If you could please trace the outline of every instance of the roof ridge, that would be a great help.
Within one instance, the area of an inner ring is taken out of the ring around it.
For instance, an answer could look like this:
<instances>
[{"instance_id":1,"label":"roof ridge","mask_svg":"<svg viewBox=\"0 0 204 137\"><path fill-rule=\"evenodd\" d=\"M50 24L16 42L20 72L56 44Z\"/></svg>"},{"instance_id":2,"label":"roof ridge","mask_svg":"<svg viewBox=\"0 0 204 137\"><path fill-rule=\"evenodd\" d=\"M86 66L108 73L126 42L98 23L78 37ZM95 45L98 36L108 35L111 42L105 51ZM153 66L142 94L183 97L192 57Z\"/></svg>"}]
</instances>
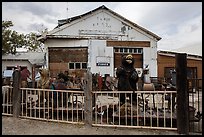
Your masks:
<instances>
[{"instance_id":1,"label":"roof ridge","mask_svg":"<svg viewBox=\"0 0 204 137\"><path fill-rule=\"evenodd\" d=\"M99 6L99 7L85 13L77 16L74 16L70 18L59 20L58 21L58 26L55 27L54 29L55 29L66 24L71 22L80 18L96 11L102 9L108 10L110 12L114 15L117 16L125 21L130 23L131 24L135 27L140 29L150 35L154 37L158 40L159 40L162 38L152 32L137 24L133 22L128 19L127 19L121 15L108 8L104 5L101 6Z\"/></svg>"}]
</instances>

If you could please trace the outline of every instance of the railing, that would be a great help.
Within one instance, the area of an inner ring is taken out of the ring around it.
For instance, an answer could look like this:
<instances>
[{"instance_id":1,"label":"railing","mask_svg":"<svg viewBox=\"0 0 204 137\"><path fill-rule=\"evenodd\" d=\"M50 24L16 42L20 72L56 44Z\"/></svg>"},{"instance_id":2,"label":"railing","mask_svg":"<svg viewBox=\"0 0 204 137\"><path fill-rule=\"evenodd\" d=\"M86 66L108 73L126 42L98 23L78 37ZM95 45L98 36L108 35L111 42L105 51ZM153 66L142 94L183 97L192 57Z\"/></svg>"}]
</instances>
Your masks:
<instances>
[{"instance_id":1,"label":"railing","mask_svg":"<svg viewBox=\"0 0 204 137\"><path fill-rule=\"evenodd\" d=\"M56 121L61 122L72 123L83 124L84 114L84 93L83 91L65 90L57 90L41 89L25 88L21 88L21 112L19 117L25 118L42 120L51 121ZM12 100L12 89L11 87L7 87L5 94L3 94L3 105L2 103L3 111L2 115L12 115L13 113Z\"/></svg>"},{"instance_id":2,"label":"railing","mask_svg":"<svg viewBox=\"0 0 204 137\"><path fill-rule=\"evenodd\" d=\"M202 79L188 79L188 84L189 100L189 113L190 129L189 127L190 132L202 132Z\"/></svg>"},{"instance_id":3,"label":"railing","mask_svg":"<svg viewBox=\"0 0 204 137\"><path fill-rule=\"evenodd\" d=\"M9 86L2 86L2 114L4 115L8 115L12 116L13 112L13 105L12 100L13 102L12 96L13 98L12 94L13 96L13 87Z\"/></svg>"},{"instance_id":4,"label":"railing","mask_svg":"<svg viewBox=\"0 0 204 137\"><path fill-rule=\"evenodd\" d=\"M86 106L91 107L92 113L92 125L95 126L120 127L135 128L143 128L160 129L175 130L177 129L176 110L176 91L137 91L134 94L133 91L92 91L92 106ZM84 91L66 90L35 89L33 88L20 88L21 94L20 109L21 109L19 117L25 118L60 122L73 123L77 123L84 124L85 114L85 107L86 101ZM190 128L189 128L191 132L202 132L202 87L200 88L195 88L189 91L189 102ZM6 115L13 116L13 87L8 86L4 86L2 89L2 115ZM126 102L123 104L120 103L119 99L122 94L131 94L130 98L126 96ZM136 96L136 100L132 100L134 96Z\"/></svg>"},{"instance_id":5,"label":"railing","mask_svg":"<svg viewBox=\"0 0 204 137\"><path fill-rule=\"evenodd\" d=\"M61 90L38 89L33 89L21 88L22 90L22 94L26 95L27 96L22 96L21 112L21 117L25 117L28 118L45 120L52 121L58 121L70 123L83 123L84 116L83 112L84 108L83 103L84 105L84 96L83 91L79 91Z\"/></svg>"},{"instance_id":6,"label":"railing","mask_svg":"<svg viewBox=\"0 0 204 137\"><path fill-rule=\"evenodd\" d=\"M94 91L95 102L94 107L94 112L93 119L94 121L93 126L103 126L122 127L141 128L164 129L176 130L176 114L175 104L172 100L166 100L167 96L171 98L176 95L176 91L136 91L136 95L131 91ZM125 104L121 104L119 100L121 94L127 95L129 93L131 94L130 99L127 96ZM132 100L133 96L136 96L137 100Z\"/></svg>"}]
</instances>

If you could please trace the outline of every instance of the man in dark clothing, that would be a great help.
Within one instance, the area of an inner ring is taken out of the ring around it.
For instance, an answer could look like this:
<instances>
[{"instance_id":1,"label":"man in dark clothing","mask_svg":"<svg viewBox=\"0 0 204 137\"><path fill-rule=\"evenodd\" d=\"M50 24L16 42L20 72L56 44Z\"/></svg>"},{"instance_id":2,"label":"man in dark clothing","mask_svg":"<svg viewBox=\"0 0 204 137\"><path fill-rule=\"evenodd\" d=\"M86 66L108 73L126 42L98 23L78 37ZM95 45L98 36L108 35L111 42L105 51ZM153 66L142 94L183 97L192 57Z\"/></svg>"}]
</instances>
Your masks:
<instances>
[{"instance_id":1,"label":"man in dark clothing","mask_svg":"<svg viewBox=\"0 0 204 137\"><path fill-rule=\"evenodd\" d=\"M136 83L138 82L139 78L137 72L134 67L134 62L135 62L132 55L128 54L130 55L124 56L122 58L122 64L121 66L117 68L116 75L118 79L118 91L133 91L133 95L132 98L131 97L131 93L128 93L127 95L129 98L131 103L131 100L132 99L132 101L136 101L137 97L135 92L137 89ZM120 96L120 101L123 105L125 102L126 96L125 98L125 93L121 93Z\"/></svg>"}]
</instances>

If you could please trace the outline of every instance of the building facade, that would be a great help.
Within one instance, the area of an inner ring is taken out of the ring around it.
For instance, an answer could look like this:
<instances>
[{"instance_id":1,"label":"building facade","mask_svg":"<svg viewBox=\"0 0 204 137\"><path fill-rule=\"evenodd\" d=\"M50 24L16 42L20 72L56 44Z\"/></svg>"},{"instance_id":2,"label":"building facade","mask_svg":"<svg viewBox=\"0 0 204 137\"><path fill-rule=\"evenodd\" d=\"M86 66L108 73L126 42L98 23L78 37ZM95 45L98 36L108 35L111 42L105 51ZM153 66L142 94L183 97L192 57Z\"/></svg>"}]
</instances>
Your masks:
<instances>
[{"instance_id":1,"label":"building facade","mask_svg":"<svg viewBox=\"0 0 204 137\"><path fill-rule=\"evenodd\" d=\"M172 70L173 71L175 71L176 67L176 54L179 52L163 51L158 51L158 77L166 78L167 79L171 77ZM200 79L199 82L199 86L203 87L202 86L202 56L198 55L187 54L186 52L187 58L186 56L187 64L187 79Z\"/></svg>"},{"instance_id":2,"label":"building facade","mask_svg":"<svg viewBox=\"0 0 204 137\"><path fill-rule=\"evenodd\" d=\"M47 53L47 66L50 70L51 76L56 76L57 73L67 71L74 74L78 75L82 75L88 67L92 73L99 73L104 76L105 74L109 74L110 76L114 76L115 69L121 64L121 56L128 54L132 54L136 61L135 66L136 69L141 71L146 65L149 65L150 71L150 76L157 76L157 43L161 38L155 34L140 26L130 21L109 9L103 5L85 14L62 20L58 20L58 24L57 27L50 31L45 35L43 35L38 39L44 42Z\"/></svg>"},{"instance_id":3,"label":"building facade","mask_svg":"<svg viewBox=\"0 0 204 137\"><path fill-rule=\"evenodd\" d=\"M46 63L45 57L46 53L42 52L19 52L14 55L9 54L7 55L2 55L2 78L4 78L6 74L4 73L9 72L11 72L8 77L12 78L12 74L14 70L17 66L22 66L20 67L24 68L26 67L30 72L31 73L30 78L32 78L32 80L35 80L35 77L37 73L39 68L41 68L45 66L45 61Z\"/></svg>"}]
</instances>

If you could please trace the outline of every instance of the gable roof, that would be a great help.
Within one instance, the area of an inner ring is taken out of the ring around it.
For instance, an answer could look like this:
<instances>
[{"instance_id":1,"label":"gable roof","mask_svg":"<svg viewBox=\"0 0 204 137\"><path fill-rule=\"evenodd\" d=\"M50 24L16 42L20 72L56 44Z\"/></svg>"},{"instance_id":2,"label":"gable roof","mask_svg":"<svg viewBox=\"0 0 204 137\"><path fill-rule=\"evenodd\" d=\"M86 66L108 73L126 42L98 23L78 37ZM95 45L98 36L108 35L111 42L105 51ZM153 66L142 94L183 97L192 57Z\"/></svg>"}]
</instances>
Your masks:
<instances>
[{"instance_id":1,"label":"gable roof","mask_svg":"<svg viewBox=\"0 0 204 137\"><path fill-rule=\"evenodd\" d=\"M131 21L127 19L115 12L106 7L106 6L103 5L99 7L84 14L80 15L65 19L59 20L58 21L58 25L53 29L59 28L59 27L72 22L81 18L90 14L92 14L92 13L102 9L105 10L106 10L116 16L120 18L126 22L130 23L133 26L140 29L141 30L154 37L159 41L162 38L157 35L146 29Z\"/></svg>"}]
</instances>

